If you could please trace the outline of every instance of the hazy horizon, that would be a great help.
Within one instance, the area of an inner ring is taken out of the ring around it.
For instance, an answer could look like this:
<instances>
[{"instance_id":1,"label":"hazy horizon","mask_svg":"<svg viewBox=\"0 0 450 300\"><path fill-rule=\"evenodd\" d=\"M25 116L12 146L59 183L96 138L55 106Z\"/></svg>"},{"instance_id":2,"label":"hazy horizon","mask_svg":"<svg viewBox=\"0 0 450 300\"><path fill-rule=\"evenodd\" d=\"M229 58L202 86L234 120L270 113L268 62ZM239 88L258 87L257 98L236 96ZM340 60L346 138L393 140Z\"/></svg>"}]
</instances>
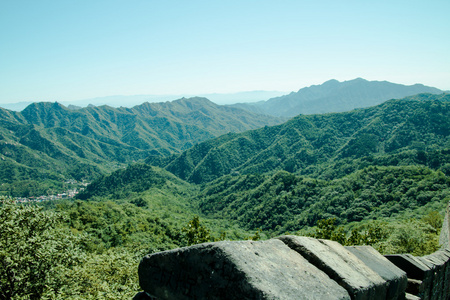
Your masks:
<instances>
[{"instance_id":1,"label":"hazy horizon","mask_svg":"<svg viewBox=\"0 0 450 300\"><path fill-rule=\"evenodd\" d=\"M219 105L228 105L240 103L253 103L270 100L270 99L298 92L303 89L322 85L329 81L336 80L334 79L330 79L318 85L313 85L306 87L302 87L295 91L286 92L282 91L265 91L261 90L257 91L245 91L233 93L190 94L170 95L114 95L67 101L29 101L10 103L0 103L0 107L11 110L20 111L27 107L30 104L36 102L57 102L66 106L73 105L73 106L86 107L90 105L100 106L102 105L106 105L114 107L121 107L119 106L130 107L140 105L145 102L160 102L175 101L182 98L203 97ZM366 79L359 77L348 81L354 81L359 79L366 80ZM342 81L341 83L349 82L347 81ZM449 91L442 90L442 92L447 92ZM378 81L370 81L374 83Z\"/></svg>"},{"instance_id":2,"label":"hazy horizon","mask_svg":"<svg viewBox=\"0 0 450 300\"><path fill-rule=\"evenodd\" d=\"M230 93L193 94L189 95L184 94L178 95L114 95L82 99L78 99L70 101L59 100L51 101L24 101L8 103L0 103L0 107L16 111L20 111L30 104L38 102L57 102L67 106L71 105L83 107L90 105L100 106L101 105L106 105L114 107L124 106L125 107L132 107L147 102L161 102L174 101L182 98L203 97L219 105L227 105L239 103L249 103L267 100L271 98L285 95L291 92L273 91L242 91L244 92Z\"/></svg>"},{"instance_id":3,"label":"hazy horizon","mask_svg":"<svg viewBox=\"0 0 450 300\"><path fill-rule=\"evenodd\" d=\"M450 40L446 38L450 29L450 21L446 13L450 8L450 2L442 0L421 1L380 1L369 3L358 1L322 1L310 2L290 0L276 3L271 1L230 1L226 2L178 1L157 2L140 0L129 2L114 1L72 2L43 0L39 1L10 1L2 4L0 14L0 103L53 101L63 102L119 95L194 95L239 93L250 91L279 91L288 93L332 79L344 81L360 77L368 80L387 81L405 85L422 84L450 91Z\"/></svg>"}]
</instances>

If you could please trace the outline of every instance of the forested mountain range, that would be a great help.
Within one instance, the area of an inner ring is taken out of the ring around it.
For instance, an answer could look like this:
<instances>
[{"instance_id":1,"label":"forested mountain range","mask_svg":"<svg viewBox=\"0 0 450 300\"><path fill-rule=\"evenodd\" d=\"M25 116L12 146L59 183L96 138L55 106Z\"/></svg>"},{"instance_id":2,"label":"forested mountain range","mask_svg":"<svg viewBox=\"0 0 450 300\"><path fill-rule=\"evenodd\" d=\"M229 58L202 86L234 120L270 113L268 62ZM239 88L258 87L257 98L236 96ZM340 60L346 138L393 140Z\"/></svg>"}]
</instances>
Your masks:
<instances>
[{"instance_id":1,"label":"forested mountain range","mask_svg":"<svg viewBox=\"0 0 450 300\"><path fill-rule=\"evenodd\" d=\"M342 113L333 113L321 115L300 115L283 124L235 134L228 134L203 142L180 154L164 160L149 157L146 163L163 167L179 178L187 181L200 188L197 192L184 194L184 198L191 203L195 203L203 214L220 219L234 220L248 230L260 229L278 233L299 230L306 226L314 226L319 219L332 218L342 224L354 221L371 220L409 212L425 207L442 209L450 199L450 95L421 94L398 100L391 100L374 107ZM151 178L160 178L150 166L141 167L148 171L140 172L126 171L101 178L85 190L82 198L119 195L123 197L136 197L140 192L136 182L152 182Z\"/></svg>"},{"instance_id":2,"label":"forested mountain range","mask_svg":"<svg viewBox=\"0 0 450 300\"><path fill-rule=\"evenodd\" d=\"M283 170L303 173L312 172L312 166L328 165L347 158L356 159L370 155L385 154L394 154L407 149L426 150L449 148L450 144L448 137L450 130L450 94L435 95L421 94L399 100L391 100L375 107L354 110L349 112L317 115L300 115L280 125L263 128L238 134L231 133L199 144L178 155L159 161L149 157L146 162L163 167L183 179L196 183L204 183L228 174L243 174L262 173L274 170Z\"/></svg>"},{"instance_id":3,"label":"forested mountain range","mask_svg":"<svg viewBox=\"0 0 450 300\"><path fill-rule=\"evenodd\" d=\"M436 201L447 201L450 170L450 94L421 94L398 100L391 100L377 106L345 112L314 115L300 115L282 124L236 133L229 133L201 142L202 133L209 128L208 136L219 135L224 128L243 131L246 118L254 117L255 128L258 116L244 113L243 117L233 109L228 117L218 113L213 120L214 110L221 109L204 98L182 99L173 103L147 104L132 108L91 107L72 111L57 103L34 104L20 113L1 110L1 171L3 191L13 194L15 185L18 193L25 188L45 191L49 186L41 183L49 180L54 183L68 176L76 178L97 176L122 164L145 157L145 164L135 165L98 178L80 196L83 200L101 196L111 199L139 198L140 194L155 186L179 186L173 197L184 203L191 203L202 213L226 219L234 219L249 230L260 228L267 230L297 230L305 226L311 226L324 217L334 217L340 222L354 221L385 216ZM199 143L182 152L186 133L196 136ZM159 151L155 151L150 130L162 131ZM160 146L172 139L178 147L166 148ZM334 195L340 199L343 194L347 195L347 202L336 201ZM397 190L392 183L405 187ZM233 126L226 124L231 118ZM332 212L326 209L331 204Z\"/></svg>"},{"instance_id":4,"label":"forested mountain range","mask_svg":"<svg viewBox=\"0 0 450 300\"><path fill-rule=\"evenodd\" d=\"M92 178L100 174L113 170L118 167L150 156L164 156L180 152L202 141L230 132L238 132L281 123L284 119L254 114L240 109L217 105L205 98L185 98L174 101L162 103L147 103L131 108L102 106L98 107L92 106L79 109L70 109L58 103L33 103L21 112L14 112L0 108L0 177L4 183L10 184L25 180L49 179L61 181L65 178L74 178L78 180L85 178Z\"/></svg>"},{"instance_id":5,"label":"forested mountain range","mask_svg":"<svg viewBox=\"0 0 450 300\"><path fill-rule=\"evenodd\" d=\"M439 89L418 84L409 86L383 81L368 81L361 78L342 82L335 80L330 80L320 85L315 85L303 88L296 92L293 92L287 95L277 97L264 101L253 103L246 103L236 104L235 106L259 113L277 116L293 117L299 114L316 114L334 112L341 112L348 111L353 109L374 106L391 99L397 99L421 93L426 93L439 94L443 92Z\"/></svg>"},{"instance_id":6,"label":"forested mountain range","mask_svg":"<svg viewBox=\"0 0 450 300\"><path fill-rule=\"evenodd\" d=\"M99 176L75 199L18 205L0 195L1 236L6 243L6 263L0 275L2 283L15 284L16 273L39 288L38 292L15 286L17 293L28 299L31 292L51 298L90 298L105 295L121 299L130 299L139 288L135 271L142 256L153 252L205 242L224 240L263 239L289 233L335 240L344 245L370 245L382 253L409 253L423 256L437 250L443 213L450 200L450 95L423 94L398 100L391 100L374 107L339 113L297 116L283 124L237 133L228 133L202 142L180 153L167 149L168 156L151 151L145 162L132 163L125 168L117 161L114 173L104 172L115 168L102 162L102 155L119 155L114 151L120 148L123 161L134 157L126 153L146 153L146 147L128 144L114 134L145 129L145 123L126 110L94 107L74 111L79 117L68 117L67 109L57 104L44 104L57 107L50 110L33 107L22 115L1 109L1 166L3 191L10 192L15 190L8 180L16 180L16 189L29 186L34 192L44 190L67 176L65 167L76 175L92 167L92 173ZM177 115L189 105L182 100L170 115ZM71 148L69 142L78 145L85 155L84 159ZM146 107L146 114L158 114L160 106ZM208 118L198 111L192 118L201 121ZM79 141L98 146L96 153ZM36 279L36 269L44 276ZM167 116L166 124L175 121ZM73 158L71 166L67 157Z\"/></svg>"}]
</instances>

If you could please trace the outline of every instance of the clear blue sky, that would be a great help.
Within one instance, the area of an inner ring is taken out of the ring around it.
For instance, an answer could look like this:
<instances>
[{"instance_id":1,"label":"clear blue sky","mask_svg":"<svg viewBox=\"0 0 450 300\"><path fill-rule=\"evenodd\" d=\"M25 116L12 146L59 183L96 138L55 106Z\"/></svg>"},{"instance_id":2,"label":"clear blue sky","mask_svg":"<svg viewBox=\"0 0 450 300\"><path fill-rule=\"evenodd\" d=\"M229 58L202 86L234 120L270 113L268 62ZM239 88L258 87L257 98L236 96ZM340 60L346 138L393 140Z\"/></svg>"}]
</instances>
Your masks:
<instances>
[{"instance_id":1,"label":"clear blue sky","mask_svg":"<svg viewBox=\"0 0 450 300\"><path fill-rule=\"evenodd\" d=\"M163 94L187 94L222 93L257 90L296 91L302 87L321 83L332 78L342 81L360 77L370 80L385 80L405 84L421 83L443 89L450 89L450 0L368 1L329 1L313 0L273 1L255 0L189 1L41 0L0 0L0 103L27 101L64 101L112 95Z\"/></svg>"}]
</instances>

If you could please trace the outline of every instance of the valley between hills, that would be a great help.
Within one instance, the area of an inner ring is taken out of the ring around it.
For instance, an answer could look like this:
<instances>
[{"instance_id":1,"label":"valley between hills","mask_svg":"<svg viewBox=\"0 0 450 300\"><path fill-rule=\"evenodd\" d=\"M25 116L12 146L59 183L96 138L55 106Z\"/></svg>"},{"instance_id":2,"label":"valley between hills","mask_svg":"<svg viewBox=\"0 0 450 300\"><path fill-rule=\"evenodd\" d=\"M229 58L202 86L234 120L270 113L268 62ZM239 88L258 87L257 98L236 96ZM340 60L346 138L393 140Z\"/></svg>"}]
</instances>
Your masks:
<instances>
[{"instance_id":1,"label":"valley between hills","mask_svg":"<svg viewBox=\"0 0 450 300\"><path fill-rule=\"evenodd\" d=\"M130 298L139 290L136 273L137 263L143 254L209 241L249 239L265 239L287 233L331 239L346 245L370 245L382 253L410 253L422 256L439 248L438 241L444 210L450 198L450 94L422 85L406 86L385 82L371 82L360 78L342 83L334 80L284 96L250 104L218 105L205 98L197 97L158 103L145 103L131 108L106 106L79 108L69 108L57 103L33 103L20 112L0 108L0 192L2 199L0 231L2 238L15 242L1 252L2 258L14 261L1 275L2 281L16 271L32 281L33 269L42 268L46 279L20 288L44 297L88 298L99 293L107 293L115 298ZM91 182L75 198L18 206L11 199L18 197L34 197L66 189L68 180ZM29 257L30 266L25 267L23 257ZM19 252L27 254L22 257L11 255Z\"/></svg>"}]
</instances>

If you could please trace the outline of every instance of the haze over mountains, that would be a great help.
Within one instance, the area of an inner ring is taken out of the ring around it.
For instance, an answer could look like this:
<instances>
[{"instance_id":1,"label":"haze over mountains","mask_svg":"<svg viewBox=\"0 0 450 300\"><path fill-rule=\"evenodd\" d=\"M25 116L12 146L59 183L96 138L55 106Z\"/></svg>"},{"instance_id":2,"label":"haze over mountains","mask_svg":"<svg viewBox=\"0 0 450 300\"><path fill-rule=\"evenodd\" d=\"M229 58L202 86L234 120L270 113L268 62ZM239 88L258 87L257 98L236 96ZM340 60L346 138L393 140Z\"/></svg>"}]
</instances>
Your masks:
<instances>
[{"instance_id":1,"label":"haze over mountains","mask_svg":"<svg viewBox=\"0 0 450 300\"><path fill-rule=\"evenodd\" d=\"M443 92L439 89L418 84L409 86L382 81L368 81L361 78L342 82L333 79L322 84L303 88L298 91L288 94L278 91L253 91L233 93L218 93L194 95L144 95L122 96L118 95L70 101L62 100L58 102L68 107L86 107L90 105L99 106L106 105L114 107L126 107L130 108L146 102L164 102L182 98L203 97L219 105L231 105L261 114L267 114L276 116L291 117L300 114L335 112L347 111L356 108L367 107L379 104L390 99L397 99L421 93L429 93L438 94ZM33 102L21 102L0 104L3 108L15 111L21 111Z\"/></svg>"},{"instance_id":2,"label":"haze over mountains","mask_svg":"<svg viewBox=\"0 0 450 300\"><path fill-rule=\"evenodd\" d=\"M296 92L264 101L255 103L243 103L234 105L237 107L264 114L276 116L291 117L301 114L318 114L332 112L339 112L348 111L355 108L362 108L377 105L385 101L392 99L397 99L421 93L439 94L443 92L436 88L425 86L421 84L417 84L409 86L383 81L368 81L362 78L358 78L353 80L341 82L334 80L330 80L320 85L315 85L303 88Z\"/></svg>"},{"instance_id":3,"label":"haze over mountains","mask_svg":"<svg viewBox=\"0 0 450 300\"><path fill-rule=\"evenodd\" d=\"M114 107L121 107L121 106L130 108L149 101L150 103L172 101L176 99L199 97L207 98L213 102L220 105L231 104L241 102L253 102L260 101L286 94L285 92L275 91L247 91L249 92L225 93L200 94L198 95L143 95L121 96L122 95L100 97L69 101L62 100L58 102L68 107L70 106L85 107L90 105L99 106L106 105ZM10 103L0 104L0 107L15 111L21 111L33 102L20 102L18 103Z\"/></svg>"},{"instance_id":4,"label":"haze over mountains","mask_svg":"<svg viewBox=\"0 0 450 300\"><path fill-rule=\"evenodd\" d=\"M89 106L85 108L67 107L58 103L33 103L20 112L0 109L0 177L5 183L19 185L22 180L40 181L49 179L59 181L66 179L91 179L133 162L146 159L150 163L166 168L181 178L195 182L203 182L233 171L246 172L253 170L266 171L276 166L292 171L307 166L307 162L291 161L295 156L310 157L316 161L323 158L323 152L338 142L340 151L346 150L346 143L351 143L351 135L339 137L342 133L336 129L344 125L338 122L327 131L311 120L330 118L326 116L299 117L278 127L270 127L282 123L299 107L312 111L319 109L328 113L344 106L350 109L360 106L370 106L374 103L383 102L382 98L424 91L439 93L438 89L418 85L406 86L384 82L371 82L361 79L341 83L333 79L321 85L302 89L299 92L257 103L233 106L216 104L205 98L184 98L170 102L146 103L132 107ZM293 152L280 146L278 139L287 140L301 149ZM225 152L235 153L239 158L240 163L226 156ZM279 135L283 128L294 135ZM263 128L247 132L245 136L234 136L233 134ZM293 123L300 122L300 128L292 129ZM360 130L353 124L354 135ZM318 149L318 144L323 143L323 148ZM227 141L225 146L219 141ZM334 152L326 155L339 155Z\"/></svg>"}]
</instances>

